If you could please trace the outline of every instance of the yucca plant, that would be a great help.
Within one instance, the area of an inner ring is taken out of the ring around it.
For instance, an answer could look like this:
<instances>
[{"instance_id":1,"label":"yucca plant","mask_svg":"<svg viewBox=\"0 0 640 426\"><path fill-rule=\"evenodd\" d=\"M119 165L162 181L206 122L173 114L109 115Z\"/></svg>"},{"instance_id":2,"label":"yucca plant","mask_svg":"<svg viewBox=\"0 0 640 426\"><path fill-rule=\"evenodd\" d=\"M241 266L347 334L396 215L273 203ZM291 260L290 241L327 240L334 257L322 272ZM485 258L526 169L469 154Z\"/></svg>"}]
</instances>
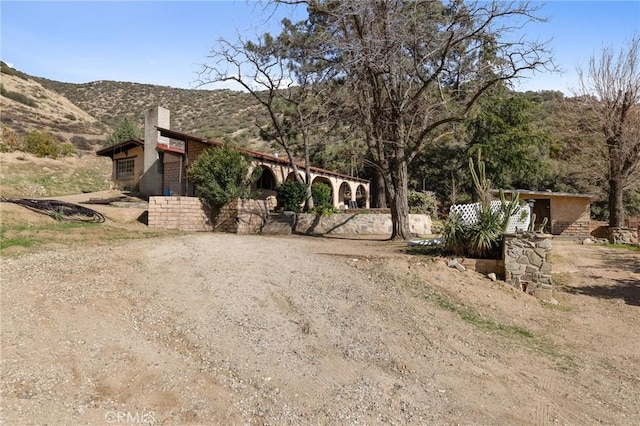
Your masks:
<instances>
[{"instance_id":1,"label":"yucca plant","mask_svg":"<svg viewBox=\"0 0 640 426\"><path fill-rule=\"evenodd\" d=\"M478 221L466 229L466 245L468 254L474 257L483 258L496 257L501 246L503 229L504 225L501 211L495 211L489 207L479 212Z\"/></svg>"},{"instance_id":2,"label":"yucca plant","mask_svg":"<svg viewBox=\"0 0 640 426\"><path fill-rule=\"evenodd\" d=\"M471 157L468 162L478 200L477 213L477 221L472 224L465 224L459 214L451 214L445 223L444 236L447 242L447 247L454 255L467 255L480 258L490 258L497 257L500 253L503 235L507 228L510 217L517 212L520 207L517 193L509 202L505 198L504 193L500 190L500 208L492 208L490 189L490 183L486 176L484 163L481 159L481 155L479 151L476 163Z\"/></svg>"},{"instance_id":3,"label":"yucca plant","mask_svg":"<svg viewBox=\"0 0 640 426\"><path fill-rule=\"evenodd\" d=\"M443 235L446 242L446 249L456 255L464 255L466 251L466 237L467 229L459 213L451 213L444 224Z\"/></svg>"}]
</instances>

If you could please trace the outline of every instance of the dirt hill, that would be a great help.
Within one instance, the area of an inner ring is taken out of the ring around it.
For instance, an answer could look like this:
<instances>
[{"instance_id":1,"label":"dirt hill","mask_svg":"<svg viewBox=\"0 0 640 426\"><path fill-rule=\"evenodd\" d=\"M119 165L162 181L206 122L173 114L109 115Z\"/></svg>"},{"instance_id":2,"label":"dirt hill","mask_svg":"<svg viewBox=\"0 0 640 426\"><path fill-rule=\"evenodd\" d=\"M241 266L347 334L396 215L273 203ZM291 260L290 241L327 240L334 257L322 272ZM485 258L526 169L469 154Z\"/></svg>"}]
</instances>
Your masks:
<instances>
[{"instance_id":1,"label":"dirt hill","mask_svg":"<svg viewBox=\"0 0 640 426\"><path fill-rule=\"evenodd\" d=\"M108 127L99 121L91 114L76 105L63 95L42 85L36 80L24 74L2 65L2 96L0 96L0 107L2 111L2 124L20 135L32 129L43 130L58 136L60 139L72 141L77 148L83 150L93 150L100 145L108 133Z\"/></svg>"}]
</instances>

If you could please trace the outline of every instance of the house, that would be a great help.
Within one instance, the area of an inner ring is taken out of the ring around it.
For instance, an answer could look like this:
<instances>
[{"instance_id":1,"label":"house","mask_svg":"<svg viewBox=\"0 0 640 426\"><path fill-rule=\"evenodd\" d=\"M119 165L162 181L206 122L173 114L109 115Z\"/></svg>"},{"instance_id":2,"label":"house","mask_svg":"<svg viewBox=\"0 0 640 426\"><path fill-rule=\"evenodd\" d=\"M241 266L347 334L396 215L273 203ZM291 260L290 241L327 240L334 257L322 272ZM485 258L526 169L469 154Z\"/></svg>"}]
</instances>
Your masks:
<instances>
[{"instance_id":1,"label":"house","mask_svg":"<svg viewBox=\"0 0 640 426\"><path fill-rule=\"evenodd\" d=\"M532 212L535 216L535 225L537 230L546 218L545 231L553 235L576 236L588 236L590 232L590 202L599 200L599 196L591 194L582 194L562 192L518 190L503 190L507 199L518 194L521 201L527 202L532 208Z\"/></svg>"},{"instance_id":2,"label":"house","mask_svg":"<svg viewBox=\"0 0 640 426\"><path fill-rule=\"evenodd\" d=\"M170 111L161 107L156 107L145 112L145 140L134 139L97 151L97 155L109 157L113 160L112 180L116 186L137 191L146 196L194 196L195 190L188 178L188 167L206 150L223 144L170 129ZM369 209L370 182L366 180L311 166L312 183L325 183L331 188L333 205L339 208L358 206ZM257 190L262 200L275 195L277 186L284 182L295 179L295 171L287 159L264 153L238 148L252 158L252 167L262 167L262 176L253 189ZM297 164L300 174L305 170L303 164Z\"/></svg>"}]
</instances>

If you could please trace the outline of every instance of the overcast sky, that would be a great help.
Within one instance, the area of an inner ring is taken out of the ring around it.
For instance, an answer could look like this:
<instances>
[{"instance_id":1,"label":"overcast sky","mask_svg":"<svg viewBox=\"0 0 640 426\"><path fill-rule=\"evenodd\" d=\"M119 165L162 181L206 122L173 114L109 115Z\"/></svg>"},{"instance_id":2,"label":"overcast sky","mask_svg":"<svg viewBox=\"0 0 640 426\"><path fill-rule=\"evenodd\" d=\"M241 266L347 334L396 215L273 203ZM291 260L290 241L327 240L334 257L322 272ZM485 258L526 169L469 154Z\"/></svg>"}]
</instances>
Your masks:
<instances>
[{"instance_id":1,"label":"overcast sky","mask_svg":"<svg viewBox=\"0 0 640 426\"><path fill-rule=\"evenodd\" d=\"M72 1L68 2L46 1L2 1L0 2L1 24L1 59L17 69L31 75L64 82L82 83L100 80L110 80L154 84L182 88L193 88L201 64L207 61L207 54L219 37L234 38L238 32L245 36L270 31L277 34L279 22L284 16L294 18L303 16L304 8L293 12L282 7L273 15L265 14L261 4L249 1ZM568 94L569 87L575 87L575 68L604 46L620 47L635 34L640 35L640 0L622 1L551 1L544 3L541 13L549 17L551 22L530 27L526 35L541 40L553 39L551 43L557 64L567 72L561 75L540 73L518 85L518 90L560 90Z\"/></svg>"}]
</instances>

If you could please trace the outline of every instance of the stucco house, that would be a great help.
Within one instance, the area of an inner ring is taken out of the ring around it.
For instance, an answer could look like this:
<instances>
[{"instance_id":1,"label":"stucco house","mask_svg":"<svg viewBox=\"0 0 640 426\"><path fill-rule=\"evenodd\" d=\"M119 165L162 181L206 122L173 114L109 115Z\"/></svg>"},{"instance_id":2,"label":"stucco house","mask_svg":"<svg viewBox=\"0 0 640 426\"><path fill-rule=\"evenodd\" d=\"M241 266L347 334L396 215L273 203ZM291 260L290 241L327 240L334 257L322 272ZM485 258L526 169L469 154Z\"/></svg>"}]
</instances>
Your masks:
<instances>
[{"instance_id":1,"label":"stucco house","mask_svg":"<svg viewBox=\"0 0 640 426\"><path fill-rule=\"evenodd\" d=\"M520 200L528 203L532 208L532 212L536 215L535 219L536 229L542 224L545 218L547 219L545 228L546 232L554 235L577 236L588 236L590 233L590 205L592 201L599 201L599 196L591 194L585 194L561 192L518 190L503 190L508 199L518 193Z\"/></svg>"},{"instance_id":2,"label":"stucco house","mask_svg":"<svg viewBox=\"0 0 640 426\"><path fill-rule=\"evenodd\" d=\"M188 168L204 151L212 147L221 146L221 143L170 129L170 111L161 107L157 107L146 111L144 140L134 139L97 151L96 155L110 157L113 163L112 178L115 186L136 191L146 196L194 196L194 188L188 177ZM325 183L331 188L333 205L337 207L354 206L369 208L370 181L311 166L312 183ZM288 160L274 155L238 148L253 159L252 166L263 168L262 177L254 186L260 196L262 200L275 195L277 186L283 182L295 179L295 173ZM301 173L304 169L303 164L296 164Z\"/></svg>"}]
</instances>

